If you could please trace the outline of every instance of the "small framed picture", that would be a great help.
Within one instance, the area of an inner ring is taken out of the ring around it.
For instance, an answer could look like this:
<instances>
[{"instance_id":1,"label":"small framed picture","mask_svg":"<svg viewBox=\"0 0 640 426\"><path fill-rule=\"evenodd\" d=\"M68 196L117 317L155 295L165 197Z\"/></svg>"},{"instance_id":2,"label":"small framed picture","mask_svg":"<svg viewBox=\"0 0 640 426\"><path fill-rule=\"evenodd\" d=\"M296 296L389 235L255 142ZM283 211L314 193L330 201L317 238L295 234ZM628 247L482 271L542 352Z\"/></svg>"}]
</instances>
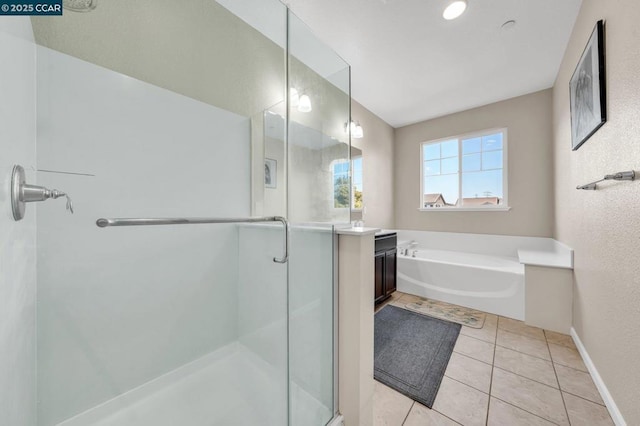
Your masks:
<instances>
[{"instance_id":1,"label":"small framed picture","mask_svg":"<svg viewBox=\"0 0 640 426\"><path fill-rule=\"evenodd\" d=\"M572 150L576 150L598 130L607 120L606 109L605 60L604 21L600 20L595 27L570 81L570 100L571 118Z\"/></svg>"},{"instance_id":2,"label":"small framed picture","mask_svg":"<svg viewBox=\"0 0 640 426\"><path fill-rule=\"evenodd\" d=\"M265 167L264 171L265 181L265 188L277 188L277 160L265 158Z\"/></svg>"}]
</instances>

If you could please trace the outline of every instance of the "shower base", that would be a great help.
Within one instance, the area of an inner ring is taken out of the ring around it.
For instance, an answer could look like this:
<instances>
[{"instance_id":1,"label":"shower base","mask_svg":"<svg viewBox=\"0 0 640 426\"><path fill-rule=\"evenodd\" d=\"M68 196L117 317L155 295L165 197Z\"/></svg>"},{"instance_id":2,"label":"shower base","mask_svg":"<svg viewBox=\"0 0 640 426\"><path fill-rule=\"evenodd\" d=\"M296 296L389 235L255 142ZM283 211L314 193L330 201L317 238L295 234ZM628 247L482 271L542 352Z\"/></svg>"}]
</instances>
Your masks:
<instances>
[{"instance_id":1,"label":"shower base","mask_svg":"<svg viewBox=\"0 0 640 426\"><path fill-rule=\"evenodd\" d=\"M132 425L174 426L178 424L193 425L266 425L281 426L287 424L287 388L283 374L237 341L197 360L63 422L58 426L127 426ZM323 424L332 417L332 411L295 383L291 383L292 424Z\"/></svg>"}]
</instances>

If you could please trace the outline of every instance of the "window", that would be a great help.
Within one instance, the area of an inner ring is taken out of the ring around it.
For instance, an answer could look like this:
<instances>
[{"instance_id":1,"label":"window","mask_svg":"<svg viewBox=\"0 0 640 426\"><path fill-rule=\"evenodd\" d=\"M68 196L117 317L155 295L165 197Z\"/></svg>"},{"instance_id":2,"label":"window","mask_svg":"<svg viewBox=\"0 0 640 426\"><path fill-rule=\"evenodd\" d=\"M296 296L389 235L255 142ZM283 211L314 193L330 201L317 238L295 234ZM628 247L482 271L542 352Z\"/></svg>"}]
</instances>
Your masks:
<instances>
[{"instance_id":1,"label":"window","mask_svg":"<svg viewBox=\"0 0 640 426\"><path fill-rule=\"evenodd\" d=\"M422 143L421 148L422 174L420 210L438 209L507 209L506 186L507 171L506 166L506 129L498 129Z\"/></svg>"},{"instance_id":2,"label":"window","mask_svg":"<svg viewBox=\"0 0 640 426\"><path fill-rule=\"evenodd\" d=\"M357 210L362 209L363 205L363 200L362 196L363 186L362 160L362 156L352 158L353 172L352 181L353 189L353 193L352 208Z\"/></svg>"},{"instance_id":3,"label":"window","mask_svg":"<svg viewBox=\"0 0 640 426\"><path fill-rule=\"evenodd\" d=\"M362 209L363 205L362 193L363 189L362 160L362 156L354 157L351 161L353 173L352 180L353 190L349 192L349 160L337 160L332 163L331 167L333 176L334 208L347 208L351 206L352 209Z\"/></svg>"}]
</instances>

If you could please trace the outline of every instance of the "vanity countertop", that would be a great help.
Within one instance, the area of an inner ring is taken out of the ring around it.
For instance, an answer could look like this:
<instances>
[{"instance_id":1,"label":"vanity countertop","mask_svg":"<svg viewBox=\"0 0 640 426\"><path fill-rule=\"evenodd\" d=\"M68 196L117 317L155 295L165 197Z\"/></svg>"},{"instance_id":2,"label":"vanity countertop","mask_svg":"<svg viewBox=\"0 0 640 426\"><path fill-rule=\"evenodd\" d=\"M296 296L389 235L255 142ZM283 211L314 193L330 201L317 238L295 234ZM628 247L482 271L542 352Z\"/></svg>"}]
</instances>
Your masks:
<instances>
[{"instance_id":1,"label":"vanity countertop","mask_svg":"<svg viewBox=\"0 0 640 426\"><path fill-rule=\"evenodd\" d=\"M395 235L397 232L393 230L387 230L383 229L376 232L375 236L378 237L380 237L390 235Z\"/></svg>"},{"instance_id":2,"label":"vanity countertop","mask_svg":"<svg viewBox=\"0 0 640 426\"><path fill-rule=\"evenodd\" d=\"M363 235L376 234L381 229L377 228L354 227L350 228L346 228L336 229L336 233L340 235L358 235L362 236Z\"/></svg>"}]
</instances>

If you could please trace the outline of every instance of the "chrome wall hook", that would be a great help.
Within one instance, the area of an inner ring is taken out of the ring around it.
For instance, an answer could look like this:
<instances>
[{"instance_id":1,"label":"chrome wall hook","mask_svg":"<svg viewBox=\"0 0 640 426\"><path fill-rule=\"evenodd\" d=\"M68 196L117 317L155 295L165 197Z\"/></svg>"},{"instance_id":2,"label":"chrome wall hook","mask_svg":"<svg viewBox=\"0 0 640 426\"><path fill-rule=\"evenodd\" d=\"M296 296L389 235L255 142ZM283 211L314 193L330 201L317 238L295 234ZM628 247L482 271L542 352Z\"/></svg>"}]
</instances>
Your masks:
<instances>
[{"instance_id":1,"label":"chrome wall hook","mask_svg":"<svg viewBox=\"0 0 640 426\"><path fill-rule=\"evenodd\" d=\"M73 214L73 206L70 197L65 193L55 189L51 190L41 186L31 185L26 183L26 175L23 167L19 165L15 165L12 172L11 189L11 201L14 220L18 221L24 218L26 203L31 202L44 201L50 198L55 199L62 197L66 197L67 201L66 209Z\"/></svg>"}]
</instances>

